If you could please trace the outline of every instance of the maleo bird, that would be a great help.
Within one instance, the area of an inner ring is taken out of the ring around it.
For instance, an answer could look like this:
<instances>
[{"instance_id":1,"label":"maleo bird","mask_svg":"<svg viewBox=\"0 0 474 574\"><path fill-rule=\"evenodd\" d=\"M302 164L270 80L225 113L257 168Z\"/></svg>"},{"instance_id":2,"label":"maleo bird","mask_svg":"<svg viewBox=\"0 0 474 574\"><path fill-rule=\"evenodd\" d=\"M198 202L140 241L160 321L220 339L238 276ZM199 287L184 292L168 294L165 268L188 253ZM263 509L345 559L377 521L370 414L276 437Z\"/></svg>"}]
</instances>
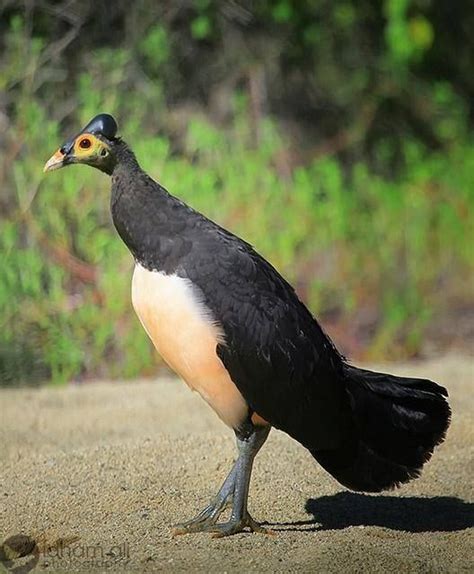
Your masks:
<instances>
[{"instance_id":1,"label":"maleo bird","mask_svg":"<svg viewBox=\"0 0 474 574\"><path fill-rule=\"evenodd\" d=\"M377 492L397 486L419 476L422 467L445 436L451 418L446 389L426 379L405 378L360 369L348 364L294 291L281 275L248 244L174 197L142 170L132 151L117 134L117 123L108 113L96 116L80 133L68 141L45 163L45 172L76 163L91 165L112 177L111 212L116 229L135 259L132 285L132 303L142 325L165 361L194 390L198 392L237 436L238 458L214 499L197 517L176 527L175 534L206 531L222 537L247 529L266 532L246 510L253 459L264 443L272 426L284 431L307 448L320 465L345 487L358 491ZM230 504L232 512L228 521L217 522L222 512Z\"/></svg>"}]
</instances>

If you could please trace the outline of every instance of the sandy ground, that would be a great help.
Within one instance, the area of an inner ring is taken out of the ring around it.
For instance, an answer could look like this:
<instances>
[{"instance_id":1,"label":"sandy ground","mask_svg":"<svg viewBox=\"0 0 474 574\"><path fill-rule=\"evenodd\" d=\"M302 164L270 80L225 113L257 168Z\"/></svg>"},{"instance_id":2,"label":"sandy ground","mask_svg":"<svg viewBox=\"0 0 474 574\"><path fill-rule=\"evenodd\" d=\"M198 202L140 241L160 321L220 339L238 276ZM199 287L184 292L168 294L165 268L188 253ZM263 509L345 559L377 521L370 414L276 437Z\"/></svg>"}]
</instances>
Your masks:
<instances>
[{"instance_id":1,"label":"sandy ground","mask_svg":"<svg viewBox=\"0 0 474 574\"><path fill-rule=\"evenodd\" d=\"M276 535L242 534L219 540L203 534L172 538L170 525L195 514L211 497L226 474L234 457L233 435L201 400L177 380L124 383L94 383L65 387L0 391L0 535L3 541L21 533L35 540L40 552L9 564L0 549L0 571L26 563L25 573L33 567L50 572L79 571L101 572L156 571L242 572L474 572L473 500L473 362L466 358L451 356L433 361L385 367L396 373L431 377L449 388L454 417L446 442L437 451L421 478L396 492L375 496L350 493L325 473L302 447L282 433L274 431L257 459L251 487L250 509L256 519L269 522Z\"/></svg>"}]
</instances>

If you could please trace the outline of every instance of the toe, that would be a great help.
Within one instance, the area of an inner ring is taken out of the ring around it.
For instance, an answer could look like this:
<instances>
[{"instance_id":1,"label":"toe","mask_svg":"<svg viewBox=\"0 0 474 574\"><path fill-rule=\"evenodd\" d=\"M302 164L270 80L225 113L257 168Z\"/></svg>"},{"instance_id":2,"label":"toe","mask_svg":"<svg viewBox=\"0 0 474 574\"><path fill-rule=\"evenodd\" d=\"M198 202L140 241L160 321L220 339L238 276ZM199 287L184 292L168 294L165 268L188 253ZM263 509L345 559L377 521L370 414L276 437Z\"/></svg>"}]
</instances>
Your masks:
<instances>
[{"instance_id":1,"label":"toe","mask_svg":"<svg viewBox=\"0 0 474 574\"><path fill-rule=\"evenodd\" d=\"M215 538L219 538L243 532L248 528L252 532L270 535L275 535L275 532L265 528L259 524L248 514L244 519L232 519L225 523L215 524L208 529L213 532L212 537Z\"/></svg>"},{"instance_id":2,"label":"toe","mask_svg":"<svg viewBox=\"0 0 474 574\"><path fill-rule=\"evenodd\" d=\"M270 529L264 527L253 519L249 514L247 517L247 524L251 531L256 533L269 535L273 536L276 535L276 532Z\"/></svg>"}]
</instances>

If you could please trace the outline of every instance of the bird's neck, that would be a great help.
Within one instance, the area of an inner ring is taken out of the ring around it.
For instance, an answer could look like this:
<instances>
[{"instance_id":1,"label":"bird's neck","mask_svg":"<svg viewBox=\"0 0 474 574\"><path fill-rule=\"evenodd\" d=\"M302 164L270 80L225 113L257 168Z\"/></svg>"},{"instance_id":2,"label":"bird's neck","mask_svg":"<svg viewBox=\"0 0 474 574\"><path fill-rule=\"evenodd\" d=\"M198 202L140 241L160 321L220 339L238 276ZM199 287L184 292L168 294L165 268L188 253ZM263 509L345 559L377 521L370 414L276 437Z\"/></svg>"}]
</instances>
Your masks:
<instances>
[{"instance_id":1,"label":"bird's neck","mask_svg":"<svg viewBox=\"0 0 474 574\"><path fill-rule=\"evenodd\" d=\"M116 154L117 161L112 174L111 212L114 224L119 234L137 261L147 268L173 272L182 253L183 245L183 234L190 214L196 214L190 208L172 196L159 184L150 178L140 167L133 153L125 143L121 141Z\"/></svg>"},{"instance_id":2,"label":"bird's neck","mask_svg":"<svg viewBox=\"0 0 474 574\"><path fill-rule=\"evenodd\" d=\"M135 155L125 141L121 139L116 139L113 145L113 154L115 158L115 164L112 170L112 176L117 172L123 171L125 169L129 171L135 171L133 170L141 171L141 169Z\"/></svg>"}]
</instances>

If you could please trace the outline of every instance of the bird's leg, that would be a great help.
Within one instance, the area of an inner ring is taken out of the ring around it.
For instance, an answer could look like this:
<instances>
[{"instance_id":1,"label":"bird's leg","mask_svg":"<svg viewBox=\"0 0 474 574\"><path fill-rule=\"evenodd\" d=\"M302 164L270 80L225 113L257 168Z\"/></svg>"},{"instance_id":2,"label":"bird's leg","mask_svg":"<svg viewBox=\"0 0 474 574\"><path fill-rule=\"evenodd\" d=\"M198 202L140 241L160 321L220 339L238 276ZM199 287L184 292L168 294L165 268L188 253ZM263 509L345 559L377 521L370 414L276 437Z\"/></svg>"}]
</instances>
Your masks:
<instances>
[{"instance_id":1,"label":"bird's leg","mask_svg":"<svg viewBox=\"0 0 474 574\"><path fill-rule=\"evenodd\" d=\"M234 482L234 489L231 516L227 522L218 524L211 525L207 530L214 532L214 537L221 537L231 535L243 531L247 526L252 532L267 533L271 532L258 524L250 515L247 508L248 497L250 481L253 463L255 457L267 438L271 427L258 427L253 425L244 432L236 433L237 443L239 454L236 464L236 472Z\"/></svg>"},{"instance_id":2,"label":"bird's leg","mask_svg":"<svg viewBox=\"0 0 474 574\"><path fill-rule=\"evenodd\" d=\"M255 427L249 423L244 431L236 432L238 451L238 457L232 469L222 485L217 495L205 509L190 521L177 525L173 531L174 535L205 531L214 532L216 537L237 533L248 527L253 531L260 532L267 532L249 516L247 509L247 502L251 471L254 458L268 436L270 427ZM217 524L218 518L232 501L232 508L231 517L227 523Z\"/></svg>"},{"instance_id":3,"label":"bird's leg","mask_svg":"<svg viewBox=\"0 0 474 574\"><path fill-rule=\"evenodd\" d=\"M234 491L234 486L238 460L237 460L223 483L217 494L205 508L195 517L183 523L177 524L173 529L173 535L178 535L206 530L207 527L216 523L220 515L227 507L233 497Z\"/></svg>"}]
</instances>

